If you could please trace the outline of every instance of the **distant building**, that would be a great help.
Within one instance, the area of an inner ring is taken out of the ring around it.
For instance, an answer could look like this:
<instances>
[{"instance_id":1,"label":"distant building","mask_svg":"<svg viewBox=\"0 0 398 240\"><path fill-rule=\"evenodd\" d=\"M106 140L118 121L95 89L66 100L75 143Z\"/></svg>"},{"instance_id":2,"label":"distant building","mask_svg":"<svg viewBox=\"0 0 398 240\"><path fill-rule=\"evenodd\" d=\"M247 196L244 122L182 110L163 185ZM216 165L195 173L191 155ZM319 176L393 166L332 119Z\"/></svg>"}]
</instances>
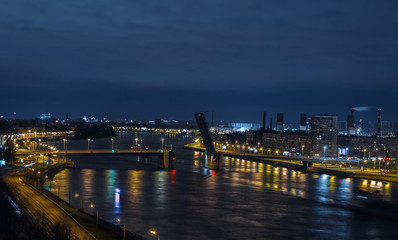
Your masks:
<instances>
[{"instance_id":1,"label":"distant building","mask_svg":"<svg viewBox=\"0 0 398 240\"><path fill-rule=\"evenodd\" d=\"M302 131L306 131L307 129L307 115L305 113L301 113L300 116L300 125L299 130Z\"/></svg>"},{"instance_id":2,"label":"distant building","mask_svg":"<svg viewBox=\"0 0 398 240\"><path fill-rule=\"evenodd\" d=\"M338 125L338 120L337 116L321 115L315 115L311 117L311 133L313 148L313 153L315 156L336 157L337 155L337 147Z\"/></svg>"},{"instance_id":3,"label":"distant building","mask_svg":"<svg viewBox=\"0 0 398 240\"><path fill-rule=\"evenodd\" d=\"M282 113L277 113L276 131L281 132L285 131L284 130L284 114Z\"/></svg>"},{"instance_id":4,"label":"distant building","mask_svg":"<svg viewBox=\"0 0 398 240\"><path fill-rule=\"evenodd\" d=\"M346 135L347 133L347 122L345 121L339 121L338 124L338 133L341 135Z\"/></svg>"},{"instance_id":5,"label":"distant building","mask_svg":"<svg viewBox=\"0 0 398 240\"><path fill-rule=\"evenodd\" d=\"M370 158L374 157L379 158L396 158L398 154L398 139L396 138L373 137L357 136L339 136L338 141L339 155L342 155L350 157Z\"/></svg>"},{"instance_id":6,"label":"distant building","mask_svg":"<svg viewBox=\"0 0 398 240\"><path fill-rule=\"evenodd\" d=\"M381 135L384 136L392 136L394 132L394 122L392 121L381 121Z\"/></svg>"},{"instance_id":7,"label":"distant building","mask_svg":"<svg viewBox=\"0 0 398 240\"><path fill-rule=\"evenodd\" d=\"M396 122L398 121L394 122L394 136L397 137L398 137L398 122Z\"/></svg>"},{"instance_id":8,"label":"distant building","mask_svg":"<svg viewBox=\"0 0 398 240\"><path fill-rule=\"evenodd\" d=\"M230 123L230 126L235 130L233 131L244 132L251 130L256 130L260 128L260 124L252 123Z\"/></svg>"},{"instance_id":9,"label":"distant building","mask_svg":"<svg viewBox=\"0 0 398 240\"><path fill-rule=\"evenodd\" d=\"M43 120L46 120L51 119L51 113L45 112L47 113L43 113L40 118Z\"/></svg>"},{"instance_id":10,"label":"distant building","mask_svg":"<svg viewBox=\"0 0 398 240\"><path fill-rule=\"evenodd\" d=\"M269 150L274 154L277 149L279 152L279 154L283 154L285 152L293 154L306 155L311 155L312 147L312 140L310 135L301 133L279 133L265 132L262 136L262 145L265 152Z\"/></svg>"},{"instance_id":11,"label":"distant building","mask_svg":"<svg viewBox=\"0 0 398 240\"><path fill-rule=\"evenodd\" d=\"M347 135L349 136L356 135L355 123L354 114L354 108L351 109L351 114L347 116Z\"/></svg>"}]
</instances>

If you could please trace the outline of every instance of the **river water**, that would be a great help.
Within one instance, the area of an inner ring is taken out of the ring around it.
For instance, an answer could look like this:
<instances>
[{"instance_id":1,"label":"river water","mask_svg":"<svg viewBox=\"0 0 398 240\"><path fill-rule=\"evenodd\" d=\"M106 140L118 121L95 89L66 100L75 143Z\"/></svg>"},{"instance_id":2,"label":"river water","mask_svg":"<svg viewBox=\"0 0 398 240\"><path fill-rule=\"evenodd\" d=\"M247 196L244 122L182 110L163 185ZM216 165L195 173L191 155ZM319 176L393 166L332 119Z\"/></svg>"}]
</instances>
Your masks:
<instances>
[{"instance_id":1,"label":"river water","mask_svg":"<svg viewBox=\"0 0 398 240\"><path fill-rule=\"evenodd\" d=\"M71 200L72 205L79 209L83 199L84 210L94 215L97 209L101 218L116 224L125 224L128 230L147 236L150 229L157 229L162 240L167 239L398 239L398 223L358 213L343 207L353 202L359 191L379 192L384 201L398 203L398 185L375 181L341 178L323 174L309 174L264 164L231 158L224 158L225 170L221 172L212 171L204 167L204 154L182 149L182 145L194 141L192 137L177 135L168 135L121 132L114 142L114 148L127 149L136 144L135 138L146 148L161 148L161 138L164 138L164 145L172 145L176 158L174 170L158 170L156 164L157 158L147 158L132 156L67 156L76 162L77 167L73 169L66 169L56 175L52 188L53 193L68 201L69 195L80 194ZM99 139L89 143L91 149L111 149L111 139ZM87 149L87 140L68 140L66 148L71 149ZM54 143L58 148L63 149L63 142ZM94 204L95 208L90 208L89 204Z\"/></svg>"}]
</instances>

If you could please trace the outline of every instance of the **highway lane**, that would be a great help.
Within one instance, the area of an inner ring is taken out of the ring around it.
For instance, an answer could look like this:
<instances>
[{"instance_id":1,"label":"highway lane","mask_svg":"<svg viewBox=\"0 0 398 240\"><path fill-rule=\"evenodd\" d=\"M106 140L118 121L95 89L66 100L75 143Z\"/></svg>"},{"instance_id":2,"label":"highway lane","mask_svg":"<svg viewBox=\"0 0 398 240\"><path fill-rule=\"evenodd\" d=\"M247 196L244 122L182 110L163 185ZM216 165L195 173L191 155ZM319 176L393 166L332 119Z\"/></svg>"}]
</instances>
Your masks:
<instances>
[{"instance_id":1,"label":"highway lane","mask_svg":"<svg viewBox=\"0 0 398 240\"><path fill-rule=\"evenodd\" d=\"M10 173L5 176L4 180L10 187L14 191L14 195L17 196L20 201L36 219L40 219L40 214L44 214L47 219L50 226L54 226L60 223L70 227L72 232L76 236L80 239L92 239L94 238L85 231L72 219L64 212L59 208L54 203L31 187L23 183L21 174L14 173Z\"/></svg>"}]
</instances>

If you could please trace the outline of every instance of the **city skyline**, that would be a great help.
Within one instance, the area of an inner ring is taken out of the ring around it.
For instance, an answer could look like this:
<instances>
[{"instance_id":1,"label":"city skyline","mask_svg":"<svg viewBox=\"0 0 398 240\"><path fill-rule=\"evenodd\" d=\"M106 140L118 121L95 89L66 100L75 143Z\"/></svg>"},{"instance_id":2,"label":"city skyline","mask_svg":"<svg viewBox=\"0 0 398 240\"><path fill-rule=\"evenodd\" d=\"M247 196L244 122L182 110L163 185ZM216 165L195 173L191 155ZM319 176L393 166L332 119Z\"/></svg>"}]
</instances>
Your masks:
<instances>
[{"instance_id":1,"label":"city skyline","mask_svg":"<svg viewBox=\"0 0 398 240\"><path fill-rule=\"evenodd\" d=\"M89 1L86 5L76 2L60 4L48 1L25 4L11 1L3 3L0 12L0 24L2 31L0 41L0 77L3 91L2 98L7 100L0 114L16 112L31 117L39 113L48 111L61 116L65 110L74 115L98 115L104 112L112 112L116 118L155 118L168 117L182 119L192 119L192 112L216 110L218 119L232 119L236 121L256 121L258 112L284 112L287 117L304 112L311 114L329 113L341 117L345 116L351 107L367 105L384 110L383 116L387 119L398 120L397 101L394 90L398 87L397 79L398 31L394 30L398 20L394 10L398 8L395 2L366 1L361 4L329 1L304 4L292 1L287 5L281 3L258 1L204 1L193 3L163 2L123 2L119 5L109 2Z\"/></svg>"}]
</instances>

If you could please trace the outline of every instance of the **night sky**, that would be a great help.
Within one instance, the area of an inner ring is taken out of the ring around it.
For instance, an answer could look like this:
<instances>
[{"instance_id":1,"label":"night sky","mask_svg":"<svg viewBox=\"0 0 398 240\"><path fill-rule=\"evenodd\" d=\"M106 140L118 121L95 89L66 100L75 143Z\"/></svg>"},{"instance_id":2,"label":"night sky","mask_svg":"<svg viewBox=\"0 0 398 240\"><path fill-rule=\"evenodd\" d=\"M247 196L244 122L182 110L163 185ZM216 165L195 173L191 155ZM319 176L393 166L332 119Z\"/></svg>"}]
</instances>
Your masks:
<instances>
[{"instance_id":1,"label":"night sky","mask_svg":"<svg viewBox=\"0 0 398 240\"><path fill-rule=\"evenodd\" d=\"M351 1L333 0L328 1L206 0L161 1L145 0L73 0L65 1L43 0L30 1L14 0L0 0L0 62L1 100L0 115L10 116L15 111L18 117L36 117L45 111L63 119L67 111L73 119L84 115L100 117L109 112L112 119L128 118L137 119L167 118L193 120L193 112L215 110L216 120L251 122L260 122L264 110L268 116L284 111L287 122L299 121L299 113L316 114L331 113L345 119L352 106L371 106L371 111L359 113L362 117L376 120L377 108L383 108L383 120L398 120L398 0Z\"/></svg>"}]
</instances>

